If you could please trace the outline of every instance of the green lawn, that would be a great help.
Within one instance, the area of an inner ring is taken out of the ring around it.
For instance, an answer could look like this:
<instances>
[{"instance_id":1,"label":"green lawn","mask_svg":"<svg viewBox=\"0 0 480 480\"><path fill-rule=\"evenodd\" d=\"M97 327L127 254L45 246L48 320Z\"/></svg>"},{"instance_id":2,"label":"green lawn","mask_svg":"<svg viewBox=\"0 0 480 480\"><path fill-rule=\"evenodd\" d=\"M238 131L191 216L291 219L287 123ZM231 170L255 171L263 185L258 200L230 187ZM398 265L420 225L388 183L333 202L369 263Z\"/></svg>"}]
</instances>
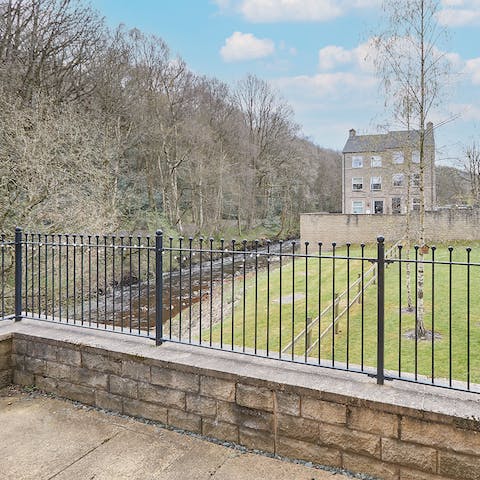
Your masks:
<instances>
[{"instance_id":1,"label":"green lawn","mask_svg":"<svg viewBox=\"0 0 480 480\"><path fill-rule=\"evenodd\" d=\"M232 326L235 346L268 351L272 355L288 346L292 338L304 330L307 318L314 318L332 301L334 292L340 293L356 280L362 268L361 260L329 259L297 258L294 266L292 261L284 261L281 270L278 263L271 267L269 277L266 271L259 273L256 287L254 274L247 274L245 281L245 303L243 299L244 278L237 278L234 285L235 306L213 330L213 342L231 345ZM470 266L470 329L468 329L467 298L467 266L452 267L451 322L449 313L450 295L449 265L434 265L435 281L432 289L432 266L425 263L425 322L428 329L432 329L432 303L434 299L434 331L442 336L433 342L424 340L416 342L405 337L404 333L414 329L415 315L404 311L400 312L399 263L388 265L385 275L385 368L399 371L399 352L401 352L401 372L415 372L415 352L417 356L417 370L420 375L432 376L432 354L435 365L434 377L448 377L450 370L454 379L467 381L468 361L467 337L470 333L470 381L480 383L480 299L478 292L480 285L480 266ZM333 353L336 364L362 365L376 366L377 313L376 284L366 290L363 304L356 303L340 321L338 333L328 332L320 341L320 353L317 347L308 354L309 362L313 359L332 360ZM313 329L311 342L315 342L332 320L332 311ZM464 262L467 258L465 248L458 246L454 248L453 260ZM449 253L445 245L437 248L434 260L441 261L448 260ZM305 339L303 335L293 350L296 356L305 356ZM402 264L402 307L406 306L405 270L407 265ZM471 253L471 262L480 262L480 251L478 243ZM226 284L224 300L226 306L231 300L231 284ZM365 250L366 257L375 257L375 246L368 246ZM361 249L351 247L351 257L359 256ZM372 264L365 260L362 266L366 272ZM337 255L345 256L346 248L337 249ZM358 292L356 287L350 290L350 299ZM204 331L202 339L207 340L210 332ZM286 297L295 295L295 300L289 303ZM362 338L362 309L363 313L363 343ZM431 259L431 252L424 259ZM412 283L414 277L412 265Z\"/></svg>"}]
</instances>

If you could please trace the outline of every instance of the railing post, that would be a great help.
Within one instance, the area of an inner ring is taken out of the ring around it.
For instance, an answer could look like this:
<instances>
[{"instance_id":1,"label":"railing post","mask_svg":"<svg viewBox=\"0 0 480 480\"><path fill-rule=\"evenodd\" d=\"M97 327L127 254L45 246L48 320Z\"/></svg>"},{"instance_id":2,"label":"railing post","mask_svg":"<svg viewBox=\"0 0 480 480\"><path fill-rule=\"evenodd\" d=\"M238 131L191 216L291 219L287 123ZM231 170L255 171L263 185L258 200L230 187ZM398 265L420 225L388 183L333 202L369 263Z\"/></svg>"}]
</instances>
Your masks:
<instances>
[{"instance_id":1,"label":"railing post","mask_svg":"<svg viewBox=\"0 0 480 480\"><path fill-rule=\"evenodd\" d=\"M155 316L156 338L156 345L161 345L163 342L163 233L161 230L157 230L156 234L155 243L156 274L155 292L156 304Z\"/></svg>"},{"instance_id":2,"label":"railing post","mask_svg":"<svg viewBox=\"0 0 480 480\"><path fill-rule=\"evenodd\" d=\"M380 236L377 239L377 384L382 385L384 384L384 339L385 307L384 309L385 293L384 277L385 269L385 252L384 237Z\"/></svg>"},{"instance_id":3,"label":"railing post","mask_svg":"<svg viewBox=\"0 0 480 480\"><path fill-rule=\"evenodd\" d=\"M22 318L22 231L20 227L16 227L15 232L15 321L20 321Z\"/></svg>"}]
</instances>

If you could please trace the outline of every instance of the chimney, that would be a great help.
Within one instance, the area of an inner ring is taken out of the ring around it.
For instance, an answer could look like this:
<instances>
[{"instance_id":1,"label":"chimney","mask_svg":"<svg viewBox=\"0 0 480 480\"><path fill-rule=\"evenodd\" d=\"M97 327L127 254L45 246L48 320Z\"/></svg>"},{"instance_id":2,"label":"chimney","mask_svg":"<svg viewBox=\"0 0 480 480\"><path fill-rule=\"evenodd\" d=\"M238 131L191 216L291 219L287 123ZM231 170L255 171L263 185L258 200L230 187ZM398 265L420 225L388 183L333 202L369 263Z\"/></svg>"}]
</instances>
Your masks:
<instances>
[{"instance_id":1,"label":"chimney","mask_svg":"<svg viewBox=\"0 0 480 480\"><path fill-rule=\"evenodd\" d=\"M353 128L349 130L349 136L350 138L355 137L356 133L355 128L354 130Z\"/></svg>"}]
</instances>

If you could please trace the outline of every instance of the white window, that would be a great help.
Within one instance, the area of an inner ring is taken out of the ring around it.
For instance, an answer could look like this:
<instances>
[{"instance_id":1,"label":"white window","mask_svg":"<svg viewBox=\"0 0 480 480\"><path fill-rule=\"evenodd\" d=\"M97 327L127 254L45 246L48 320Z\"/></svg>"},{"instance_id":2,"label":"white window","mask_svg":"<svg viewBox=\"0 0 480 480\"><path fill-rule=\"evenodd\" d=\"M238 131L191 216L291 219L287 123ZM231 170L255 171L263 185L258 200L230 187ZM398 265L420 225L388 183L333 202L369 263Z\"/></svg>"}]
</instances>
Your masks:
<instances>
[{"instance_id":1,"label":"white window","mask_svg":"<svg viewBox=\"0 0 480 480\"><path fill-rule=\"evenodd\" d=\"M364 212L364 202L362 201L352 201L352 213L355 214L363 214Z\"/></svg>"},{"instance_id":2,"label":"white window","mask_svg":"<svg viewBox=\"0 0 480 480\"><path fill-rule=\"evenodd\" d=\"M420 163L420 152L418 151L413 151L412 154L412 163Z\"/></svg>"},{"instance_id":3,"label":"white window","mask_svg":"<svg viewBox=\"0 0 480 480\"><path fill-rule=\"evenodd\" d=\"M363 156L352 156L352 168L362 168L363 166Z\"/></svg>"},{"instance_id":4,"label":"white window","mask_svg":"<svg viewBox=\"0 0 480 480\"><path fill-rule=\"evenodd\" d=\"M382 184L381 177L371 177L371 190L374 191L378 191L382 189Z\"/></svg>"},{"instance_id":5,"label":"white window","mask_svg":"<svg viewBox=\"0 0 480 480\"><path fill-rule=\"evenodd\" d=\"M412 203L412 210L415 211L420 211L420 198L413 198Z\"/></svg>"},{"instance_id":6,"label":"white window","mask_svg":"<svg viewBox=\"0 0 480 480\"><path fill-rule=\"evenodd\" d=\"M363 177L353 177L352 180L352 190L356 191L363 190Z\"/></svg>"},{"instance_id":7,"label":"white window","mask_svg":"<svg viewBox=\"0 0 480 480\"><path fill-rule=\"evenodd\" d=\"M394 174L392 178L393 180L393 186L396 187L400 187L404 185L404 174L400 173L396 173L398 174Z\"/></svg>"},{"instance_id":8,"label":"white window","mask_svg":"<svg viewBox=\"0 0 480 480\"><path fill-rule=\"evenodd\" d=\"M381 167L382 165L382 157L377 155L373 156L371 156L371 167Z\"/></svg>"},{"instance_id":9,"label":"white window","mask_svg":"<svg viewBox=\"0 0 480 480\"><path fill-rule=\"evenodd\" d=\"M393 163L396 164L403 164L404 162L404 156L403 152L399 151L397 151L392 153Z\"/></svg>"},{"instance_id":10,"label":"white window","mask_svg":"<svg viewBox=\"0 0 480 480\"><path fill-rule=\"evenodd\" d=\"M420 187L420 174L416 173L413 173L411 177L411 183L412 187Z\"/></svg>"}]
</instances>

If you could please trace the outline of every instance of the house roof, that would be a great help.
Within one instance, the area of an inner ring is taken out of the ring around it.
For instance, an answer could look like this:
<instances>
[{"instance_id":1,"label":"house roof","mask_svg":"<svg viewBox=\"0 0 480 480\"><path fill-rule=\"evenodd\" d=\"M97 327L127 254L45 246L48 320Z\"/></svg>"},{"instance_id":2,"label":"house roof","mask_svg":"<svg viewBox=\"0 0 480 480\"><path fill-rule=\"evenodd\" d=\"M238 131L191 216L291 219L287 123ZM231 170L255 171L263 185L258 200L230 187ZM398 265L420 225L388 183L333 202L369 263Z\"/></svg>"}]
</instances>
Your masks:
<instances>
[{"instance_id":1,"label":"house roof","mask_svg":"<svg viewBox=\"0 0 480 480\"><path fill-rule=\"evenodd\" d=\"M393 131L385 134L367 135L357 135L353 132L349 137L343 149L343 153L374 152L379 152L394 149L401 149L408 146L412 148L418 148L420 137L418 129L408 131ZM427 128L425 139L425 146L430 147L434 147L434 139L433 128Z\"/></svg>"}]
</instances>

